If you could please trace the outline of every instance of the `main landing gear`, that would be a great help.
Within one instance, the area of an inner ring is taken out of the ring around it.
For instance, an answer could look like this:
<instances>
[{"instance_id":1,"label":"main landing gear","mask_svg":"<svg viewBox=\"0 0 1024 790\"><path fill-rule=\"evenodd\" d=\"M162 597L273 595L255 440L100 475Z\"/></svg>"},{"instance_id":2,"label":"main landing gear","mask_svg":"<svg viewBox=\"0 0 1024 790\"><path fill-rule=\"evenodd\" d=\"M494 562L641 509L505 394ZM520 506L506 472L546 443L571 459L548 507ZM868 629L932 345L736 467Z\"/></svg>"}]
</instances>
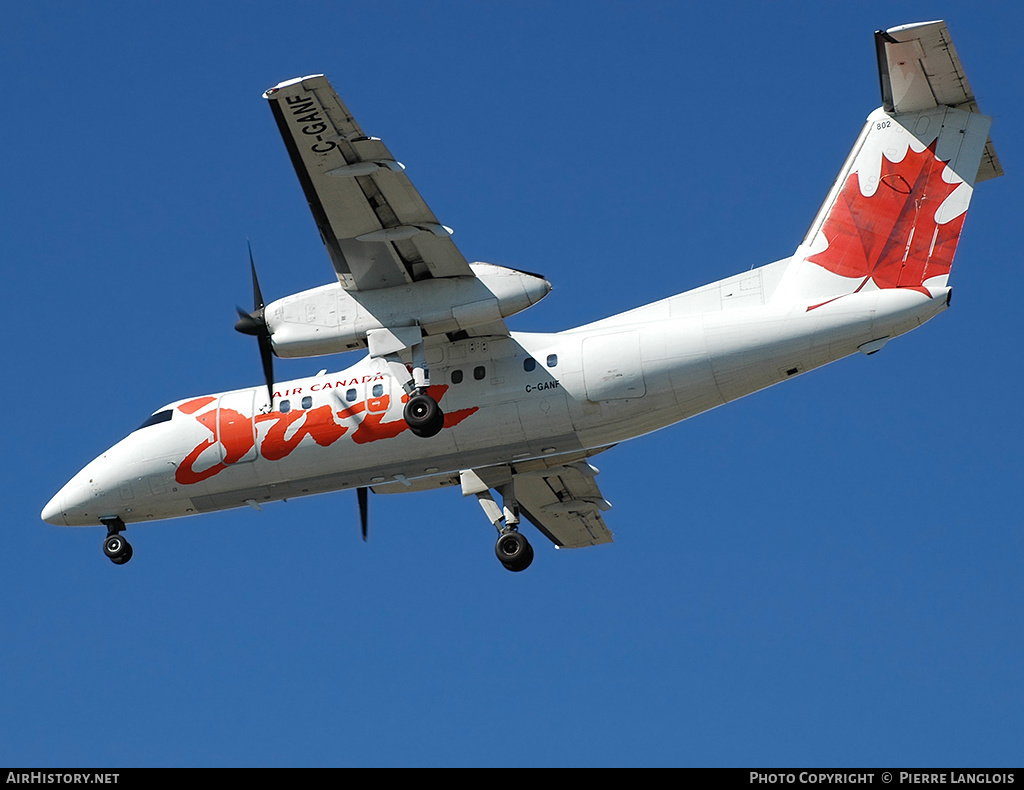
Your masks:
<instances>
[{"instance_id":1,"label":"main landing gear","mask_svg":"<svg viewBox=\"0 0 1024 790\"><path fill-rule=\"evenodd\" d=\"M444 424L444 414L436 401L424 392L418 391L411 395L404 409L403 416L413 434L420 437L429 438L440 432Z\"/></svg>"},{"instance_id":2,"label":"main landing gear","mask_svg":"<svg viewBox=\"0 0 1024 790\"><path fill-rule=\"evenodd\" d=\"M119 533L125 529L125 524L119 517L103 518L101 522L109 529L103 544L103 551L113 563L119 565L125 564L132 558L133 552L131 545Z\"/></svg>"},{"instance_id":3,"label":"main landing gear","mask_svg":"<svg viewBox=\"0 0 1024 790\"><path fill-rule=\"evenodd\" d=\"M524 536L518 531L519 519L519 509L515 498L513 482L498 486L496 490L503 496L503 507L499 507L495 501L491 489L482 484L474 487L472 482L467 481L469 488L468 493L475 493L482 508L494 527L498 530L499 536L495 545L495 554L505 568L513 572L520 572L529 567L534 557L533 548Z\"/></svg>"},{"instance_id":4,"label":"main landing gear","mask_svg":"<svg viewBox=\"0 0 1024 790\"><path fill-rule=\"evenodd\" d=\"M434 436L444 427L444 414L435 399L427 394L430 379L422 330L418 325L374 329L367 331L367 341L370 357L383 361L395 382L400 383L407 397L403 417L414 435L426 438ZM412 365L407 365L401 354L407 350Z\"/></svg>"},{"instance_id":5,"label":"main landing gear","mask_svg":"<svg viewBox=\"0 0 1024 790\"><path fill-rule=\"evenodd\" d=\"M524 536L513 528L506 528L501 533L496 543L495 548L496 555L505 568L513 572L523 571L532 563L534 552L532 547Z\"/></svg>"},{"instance_id":6,"label":"main landing gear","mask_svg":"<svg viewBox=\"0 0 1024 790\"><path fill-rule=\"evenodd\" d=\"M414 435L425 438L433 437L440 432L444 426L444 414L436 400L426 392L430 384L429 373L425 363L422 339L411 347L413 364L409 369L397 353L391 352L383 357L396 381L405 381L402 385L407 397L407 402L403 412L403 417Z\"/></svg>"}]
</instances>

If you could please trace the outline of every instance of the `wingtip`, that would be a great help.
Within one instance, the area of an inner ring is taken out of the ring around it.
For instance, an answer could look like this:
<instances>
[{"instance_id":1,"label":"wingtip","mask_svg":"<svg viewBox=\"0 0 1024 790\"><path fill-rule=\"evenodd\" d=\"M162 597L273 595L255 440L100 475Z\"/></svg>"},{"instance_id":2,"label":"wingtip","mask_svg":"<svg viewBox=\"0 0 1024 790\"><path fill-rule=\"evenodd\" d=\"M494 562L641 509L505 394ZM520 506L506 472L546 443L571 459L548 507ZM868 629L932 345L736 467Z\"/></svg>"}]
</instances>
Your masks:
<instances>
[{"instance_id":1,"label":"wingtip","mask_svg":"<svg viewBox=\"0 0 1024 790\"><path fill-rule=\"evenodd\" d=\"M945 21L941 19L911 23L892 27L880 32L891 34L913 30L913 29L927 27L935 25L944 25Z\"/></svg>"},{"instance_id":2,"label":"wingtip","mask_svg":"<svg viewBox=\"0 0 1024 790\"><path fill-rule=\"evenodd\" d=\"M324 74L314 74L301 77L295 78L281 82L265 91L262 95L264 99L269 99L282 89L297 84L302 83L307 80L315 78L322 78Z\"/></svg>"}]
</instances>

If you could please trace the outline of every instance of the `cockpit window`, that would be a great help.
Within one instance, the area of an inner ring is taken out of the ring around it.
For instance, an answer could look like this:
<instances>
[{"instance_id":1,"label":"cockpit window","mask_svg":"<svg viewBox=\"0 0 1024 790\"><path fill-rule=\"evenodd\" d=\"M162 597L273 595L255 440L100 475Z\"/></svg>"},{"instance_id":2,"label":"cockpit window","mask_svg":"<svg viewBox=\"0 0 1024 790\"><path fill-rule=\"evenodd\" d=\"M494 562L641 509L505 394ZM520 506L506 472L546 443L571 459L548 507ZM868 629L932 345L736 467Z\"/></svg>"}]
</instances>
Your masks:
<instances>
[{"instance_id":1,"label":"cockpit window","mask_svg":"<svg viewBox=\"0 0 1024 790\"><path fill-rule=\"evenodd\" d=\"M160 423L171 420L173 414L173 410L169 409L155 413L145 420L143 424L139 426L138 430Z\"/></svg>"}]
</instances>

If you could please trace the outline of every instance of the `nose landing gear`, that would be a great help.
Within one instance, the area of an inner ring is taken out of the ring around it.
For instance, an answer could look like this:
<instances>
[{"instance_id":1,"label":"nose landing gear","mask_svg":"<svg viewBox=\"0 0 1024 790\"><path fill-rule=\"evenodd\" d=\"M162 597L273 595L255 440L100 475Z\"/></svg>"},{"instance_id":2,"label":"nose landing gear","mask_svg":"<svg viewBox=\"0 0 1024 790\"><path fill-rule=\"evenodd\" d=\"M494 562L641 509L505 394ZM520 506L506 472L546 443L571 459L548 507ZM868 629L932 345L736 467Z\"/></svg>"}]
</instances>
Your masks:
<instances>
[{"instance_id":1,"label":"nose landing gear","mask_svg":"<svg viewBox=\"0 0 1024 790\"><path fill-rule=\"evenodd\" d=\"M124 523L119 517L103 518L101 522L109 529L103 544L104 553L114 564L121 565L126 563L132 558L133 550L129 542L119 534L125 527Z\"/></svg>"}]
</instances>

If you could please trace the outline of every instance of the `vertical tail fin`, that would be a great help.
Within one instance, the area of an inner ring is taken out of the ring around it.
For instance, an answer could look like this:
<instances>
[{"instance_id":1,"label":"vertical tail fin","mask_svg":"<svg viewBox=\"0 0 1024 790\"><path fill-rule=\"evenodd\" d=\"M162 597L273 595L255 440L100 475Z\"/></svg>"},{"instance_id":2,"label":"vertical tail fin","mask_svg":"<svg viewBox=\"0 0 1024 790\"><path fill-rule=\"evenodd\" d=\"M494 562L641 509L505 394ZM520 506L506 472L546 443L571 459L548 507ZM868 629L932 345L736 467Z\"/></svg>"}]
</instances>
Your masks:
<instances>
[{"instance_id":1,"label":"vertical tail fin","mask_svg":"<svg viewBox=\"0 0 1024 790\"><path fill-rule=\"evenodd\" d=\"M931 22L876 32L883 107L872 113L820 211L786 271L775 298L822 301L863 290L907 287L930 295L931 289L945 289L965 216L976 182L1003 174L988 134L992 119L980 114L944 22Z\"/></svg>"}]
</instances>

